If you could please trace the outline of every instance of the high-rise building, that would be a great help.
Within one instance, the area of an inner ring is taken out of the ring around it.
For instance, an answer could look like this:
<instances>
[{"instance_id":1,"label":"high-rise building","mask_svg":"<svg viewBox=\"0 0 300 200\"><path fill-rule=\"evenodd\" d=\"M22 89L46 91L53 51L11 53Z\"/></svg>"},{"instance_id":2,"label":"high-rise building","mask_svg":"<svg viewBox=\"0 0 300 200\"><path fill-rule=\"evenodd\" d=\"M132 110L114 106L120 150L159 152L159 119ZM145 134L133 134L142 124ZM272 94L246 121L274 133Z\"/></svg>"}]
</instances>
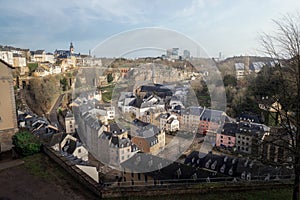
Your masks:
<instances>
[{"instance_id":1,"label":"high-rise building","mask_svg":"<svg viewBox=\"0 0 300 200\"><path fill-rule=\"evenodd\" d=\"M184 50L183 53L183 59L189 59L190 57L190 51L186 50Z\"/></svg>"},{"instance_id":2,"label":"high-rise building","mask_svg":"<svg viewBox=\"0 0 300 200\"><path fill-rule=\"evenodd\" d=\"M179 57L179 53L178 55L179 48L174 48L170 49L167 49L167 56L166 54L167 58L172 59L178 59Z\"/></svg>"}]
</instances>

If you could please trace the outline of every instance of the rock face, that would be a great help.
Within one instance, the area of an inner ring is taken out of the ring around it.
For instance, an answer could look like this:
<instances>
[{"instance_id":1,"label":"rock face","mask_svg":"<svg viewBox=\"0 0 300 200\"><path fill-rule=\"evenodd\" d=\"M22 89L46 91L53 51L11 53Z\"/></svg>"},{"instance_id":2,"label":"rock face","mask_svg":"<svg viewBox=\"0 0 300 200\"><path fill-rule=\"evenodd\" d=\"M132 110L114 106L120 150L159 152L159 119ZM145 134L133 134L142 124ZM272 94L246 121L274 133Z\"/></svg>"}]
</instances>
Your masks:
<instances>
[{"instance_id":1,"label":"rock face","mask_svg":"<svg viewBox=\"0 0 300 200\"><path fill-rule=\"evenodd\" d=\"M0 101L0 152L9 150L12 146L12 142L11 138L14 133L18 130L17 123L15 100L13 85L13 80L12 71L13 67L0 59L0 86L1 90Z\"/></svg>"}]
</instances>

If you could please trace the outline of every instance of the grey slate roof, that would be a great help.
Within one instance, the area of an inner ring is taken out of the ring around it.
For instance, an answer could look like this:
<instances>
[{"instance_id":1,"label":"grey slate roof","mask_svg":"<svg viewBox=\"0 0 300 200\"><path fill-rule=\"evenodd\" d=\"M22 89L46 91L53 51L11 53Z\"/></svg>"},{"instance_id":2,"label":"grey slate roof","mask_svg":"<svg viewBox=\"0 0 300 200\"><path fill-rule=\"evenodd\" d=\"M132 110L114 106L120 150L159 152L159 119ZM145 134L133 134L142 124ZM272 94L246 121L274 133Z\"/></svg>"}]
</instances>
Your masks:
<instances>
[{"instance_id":1,"label":"grey slate roof","mask_svg":"<svg viewBox=\"0 0 300 200\"><path fill-rule=\"evenodd\" d=\"M235 70L244 70L245 68L245 67L244 63L236 63L234 64Z\"/></svg>"}]
</instances>

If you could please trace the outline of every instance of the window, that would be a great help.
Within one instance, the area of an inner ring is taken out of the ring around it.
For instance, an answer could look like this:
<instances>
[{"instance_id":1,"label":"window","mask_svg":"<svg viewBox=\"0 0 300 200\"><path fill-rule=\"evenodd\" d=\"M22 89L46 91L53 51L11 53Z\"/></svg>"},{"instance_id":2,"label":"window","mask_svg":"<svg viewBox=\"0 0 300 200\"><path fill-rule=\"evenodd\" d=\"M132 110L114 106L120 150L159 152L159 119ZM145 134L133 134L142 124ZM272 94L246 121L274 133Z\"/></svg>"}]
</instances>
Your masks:
<instances>
[{"instance_id":1,"label":"window","mask_svg":"<svg viewBox=\"0 0 300 200\"><path fill-rule=\"evenodd\" d=\"M223 136L220 137L223 138Z\"/></svg>"},{"instance_id":2,"label":"window","mask_svg":"<svg viewBox=\"0 0 300 200\"><path fill-rule=\"evenodd\" d=\"M81 149L79 147L78 152L79 153L81 153Z\"/></svg>"},{"instance_id":3,"label":"window","mask_svg":"<svg viewBox=\"0 0 300 200\"><path fill-rule=\"evenodd\" d=\"M228 137L228 140L231 140L231 137Z\"/></svg>"},{"instance_id":4,"label":"window","mask_svg":"<svg viewBox=\"0 0 300 200\"><path fill-rule=\"evenodd\" d=\"M223 143L223 140L220 140L221 143Z\"/></svg>"},{"instance_id":5,"label":"window","mask_svg":"<svg viewBox=\"0 0 300 200\"><path fill-rule=\"evenodd\" d=\"M231 143L232 142L228 142L229 146Z\"/></svg>"}]
</instances>

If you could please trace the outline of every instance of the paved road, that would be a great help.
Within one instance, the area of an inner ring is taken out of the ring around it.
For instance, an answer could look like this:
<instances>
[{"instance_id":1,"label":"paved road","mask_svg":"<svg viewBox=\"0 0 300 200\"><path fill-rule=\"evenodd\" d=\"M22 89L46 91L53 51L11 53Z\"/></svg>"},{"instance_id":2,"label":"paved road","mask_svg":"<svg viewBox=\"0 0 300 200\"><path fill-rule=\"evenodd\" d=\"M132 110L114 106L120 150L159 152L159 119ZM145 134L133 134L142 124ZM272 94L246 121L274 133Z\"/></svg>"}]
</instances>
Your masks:
<instances>
[{"instance_id":1,"label":"paved road","mask_svg":"<svg viewBox=\"0 0 300 200\"><path fill-rule=\"evenodd\" d=\"M57 99L55 103L50 110L48 115L48 119L52 124L56 124L59 130L62 131L64 130L64 126L63 128L59 122L57 114L57 110L61 104L62 98L63 98L65 94L61 94Z\"/></svg>"},{"instance_id":2,"label":"paved road","mask_svg":"<svg viewBox=\"0 0 300 200\"><path fill-rule=\"evenodd\" d=\"M27 104L25 97L25 89L20 89L18 92L18 96L20 99L22 103L22 104L27 112L32 113L34 113L29 107Z\"/></svg>"}]
</instances>

